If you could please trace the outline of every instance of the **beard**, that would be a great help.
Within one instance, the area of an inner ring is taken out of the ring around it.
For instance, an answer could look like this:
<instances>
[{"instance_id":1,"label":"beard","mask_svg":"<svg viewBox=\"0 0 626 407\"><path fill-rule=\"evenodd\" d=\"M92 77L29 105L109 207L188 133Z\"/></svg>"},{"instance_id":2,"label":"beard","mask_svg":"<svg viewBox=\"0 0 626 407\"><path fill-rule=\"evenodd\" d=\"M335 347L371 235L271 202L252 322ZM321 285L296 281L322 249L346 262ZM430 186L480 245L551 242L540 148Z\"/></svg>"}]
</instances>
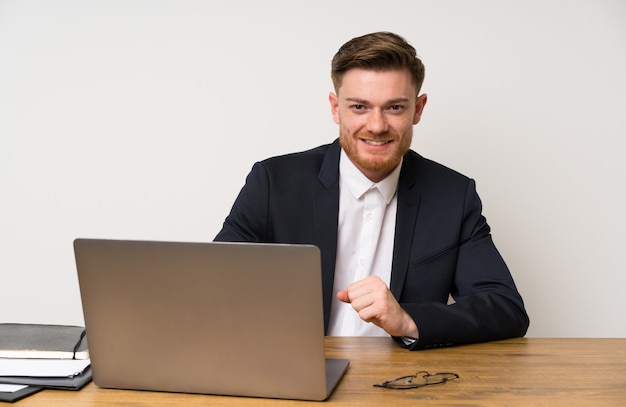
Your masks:
<instances>
[{"instance_id":1,"label":"beard","mask_svg":"<svg viewBox=\"0 0 626 407\"><path fill-rule=\"evenodd\" d=\"M368 133L356 133L351 135L344 131L340 130L340 145L348 157L359 169L374 173L387 175L393 171L400 162L405 153L409 150L412 140L412 133L407 133L401 137L396 134L386 133L374 136ZM378 155L376 154L365 154L359 151L359 147L360 139L381 140L393 140L395 149Z\"/></svg>"}]
</instances>

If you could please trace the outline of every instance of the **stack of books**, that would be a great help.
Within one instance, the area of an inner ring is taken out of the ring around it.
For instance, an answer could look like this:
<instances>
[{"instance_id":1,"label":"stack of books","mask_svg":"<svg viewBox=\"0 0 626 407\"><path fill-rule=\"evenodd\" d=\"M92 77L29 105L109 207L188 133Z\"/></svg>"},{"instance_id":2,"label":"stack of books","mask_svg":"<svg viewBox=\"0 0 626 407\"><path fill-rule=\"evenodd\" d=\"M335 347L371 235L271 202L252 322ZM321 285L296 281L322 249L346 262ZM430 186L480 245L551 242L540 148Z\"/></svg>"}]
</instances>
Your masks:
<instances>
[{"instance_id":1,"label":"stack of books","mask_svg":"<svg viewBox=\"0 0 626 407\"><path fill-rule=\"evenodd\" d=\"M79 390L92 380L92 376L86 335L83 327L62 325L22 324L0 323L0 401L13 402L47 388L70 390Z\"/></svg>"}]
</instances>

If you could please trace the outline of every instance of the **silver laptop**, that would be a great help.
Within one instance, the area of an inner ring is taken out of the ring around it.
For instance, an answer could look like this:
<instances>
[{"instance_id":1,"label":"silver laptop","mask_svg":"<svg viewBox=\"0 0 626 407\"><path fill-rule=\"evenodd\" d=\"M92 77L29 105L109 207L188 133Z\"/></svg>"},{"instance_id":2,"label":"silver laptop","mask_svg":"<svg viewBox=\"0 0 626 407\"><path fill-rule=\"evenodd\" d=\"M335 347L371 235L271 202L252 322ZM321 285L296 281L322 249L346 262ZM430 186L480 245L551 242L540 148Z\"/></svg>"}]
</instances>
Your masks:
<instances>
[{"instance_id":1,"label":"silver laptop","mask_svg":"<svg viewBox=\"0 0 626 407\"><path fill-rule=\"evenodd\" d=\"M325 359L320 254L316 246L242 243L196 243L76 239L74 245L78 276L94 380L99 387L110 388L307 400L324 400L329 397L348 367L348 359Z\"/></svg>"}]
</instances>

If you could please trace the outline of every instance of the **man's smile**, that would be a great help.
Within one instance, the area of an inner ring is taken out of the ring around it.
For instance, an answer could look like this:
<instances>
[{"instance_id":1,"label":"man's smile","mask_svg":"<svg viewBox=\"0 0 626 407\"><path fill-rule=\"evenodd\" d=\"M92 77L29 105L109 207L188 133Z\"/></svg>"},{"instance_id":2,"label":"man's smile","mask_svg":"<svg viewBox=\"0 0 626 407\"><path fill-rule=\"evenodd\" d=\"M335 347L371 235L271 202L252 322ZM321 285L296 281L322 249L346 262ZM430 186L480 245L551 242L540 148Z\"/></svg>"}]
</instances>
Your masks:
<instances>
[{"instance_id":1,"label":"man's smile","mask_svg":"<svg viewBox=\"0 0 626 407\"><path fill-rule=\"evenodd\" d=\"M390 140L374 140L360 139L367 144L375 146L381 146L393 142Z\"/></svg>"}]
</instances>

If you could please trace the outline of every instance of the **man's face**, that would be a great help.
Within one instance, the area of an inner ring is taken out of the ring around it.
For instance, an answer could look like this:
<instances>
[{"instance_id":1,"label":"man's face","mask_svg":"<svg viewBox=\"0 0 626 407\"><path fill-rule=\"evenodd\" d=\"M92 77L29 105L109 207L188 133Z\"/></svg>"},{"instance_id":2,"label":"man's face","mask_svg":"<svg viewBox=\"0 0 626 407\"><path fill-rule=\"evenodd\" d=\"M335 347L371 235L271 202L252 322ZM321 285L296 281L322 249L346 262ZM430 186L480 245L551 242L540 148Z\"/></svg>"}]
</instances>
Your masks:
<instances>
[{"instance_id":1,"label":"man's face","mask_svg":"<svg viewBox=\"0 0 626 407\"><path fill-rule=\"evenodd\" d=\"M418 123L427 99L425 94L418 97L415 86L412 82L408 70L375 71L362 69L351 69L344 74L340 87L336 94L332 93L329 96L333 118L340 128L340 143L349 158L366 177L374 182L384 179L399 163L402 157L411 146L413 126Z\"/></svg>"}]
</instances>

